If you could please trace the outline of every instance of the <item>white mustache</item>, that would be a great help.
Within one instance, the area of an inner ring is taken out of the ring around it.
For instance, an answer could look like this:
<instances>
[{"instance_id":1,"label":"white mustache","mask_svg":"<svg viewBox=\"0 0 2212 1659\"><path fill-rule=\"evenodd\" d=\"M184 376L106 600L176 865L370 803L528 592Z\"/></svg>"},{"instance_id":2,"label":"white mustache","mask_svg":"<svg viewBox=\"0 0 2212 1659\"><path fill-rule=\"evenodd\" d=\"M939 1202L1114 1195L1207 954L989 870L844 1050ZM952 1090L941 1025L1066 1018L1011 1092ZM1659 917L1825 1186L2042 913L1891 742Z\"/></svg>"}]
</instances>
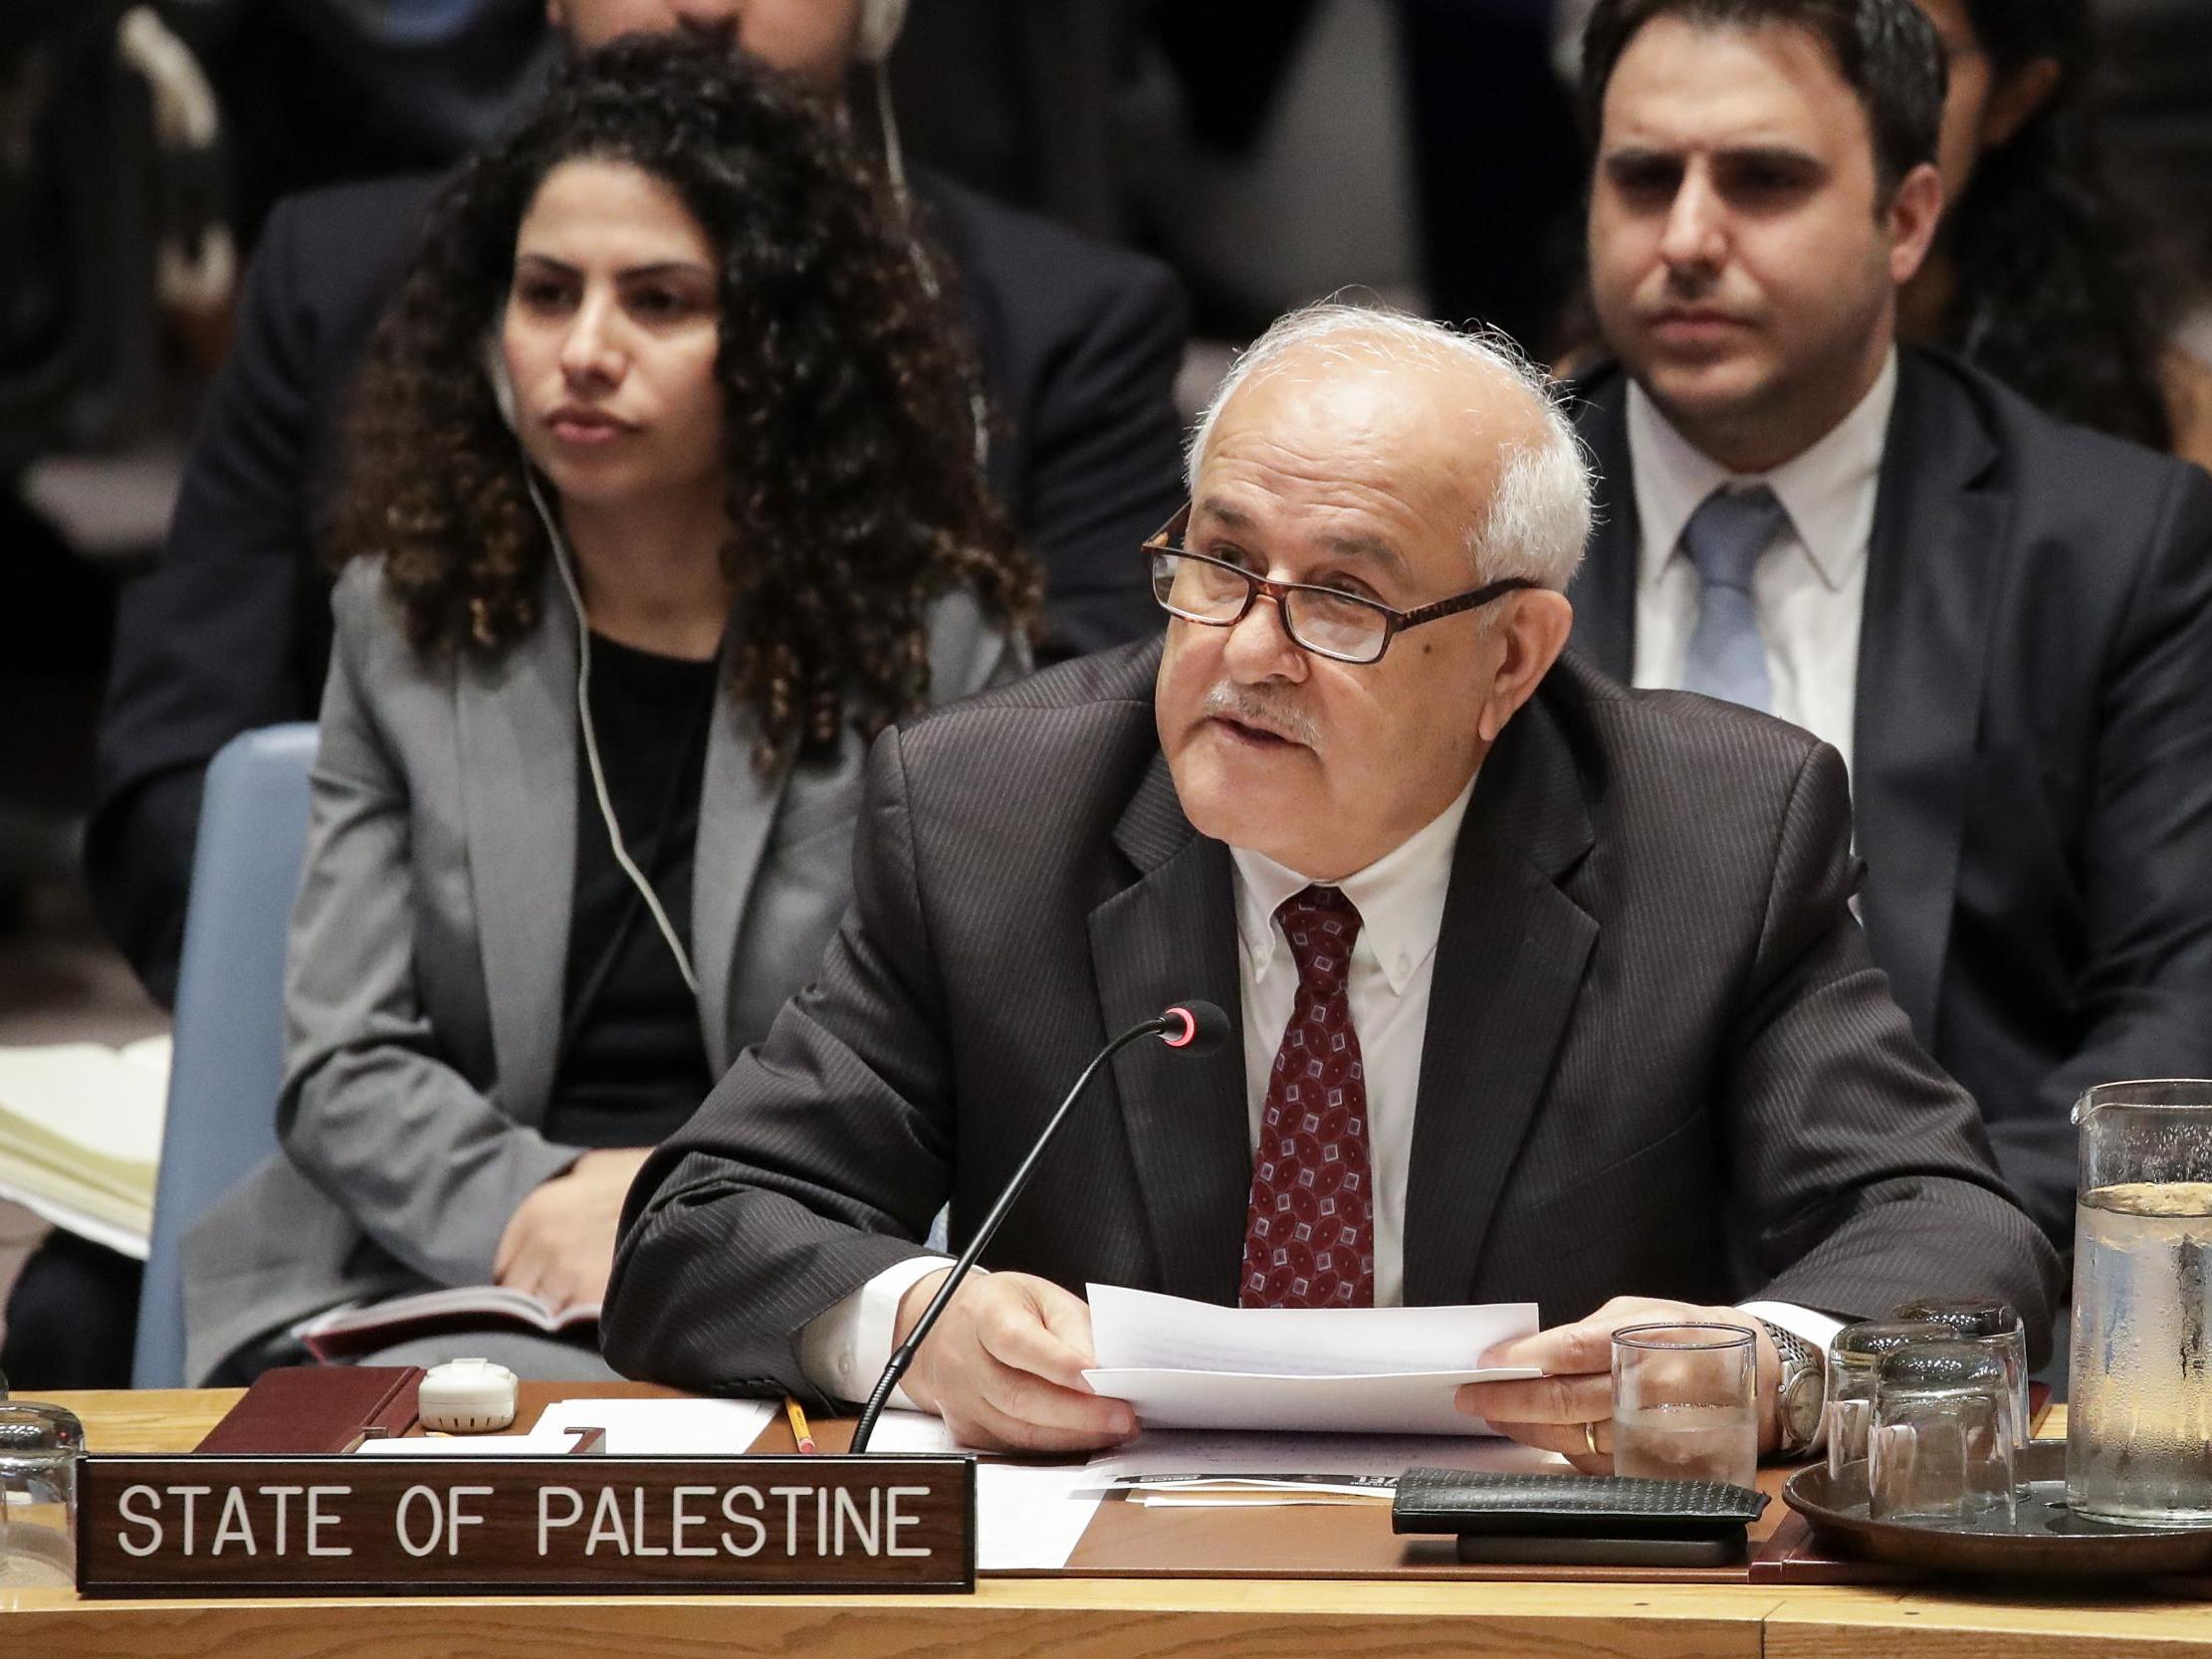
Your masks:
<instances>
[{"instance_id":1,"label":"white mustache","mask_svg":"<svg viewBox=\"0 0 2212 1659\"><path fill-rule=\"evenodd\" d=\"M1320 733L1317 724L1303 711L1288 702L1279 702L1232 683L1218 683L1207 693L1200 709L1204 718L1227 717L1274 732L1310 747L1320 747Z\"/></svg>"}]
</instances>

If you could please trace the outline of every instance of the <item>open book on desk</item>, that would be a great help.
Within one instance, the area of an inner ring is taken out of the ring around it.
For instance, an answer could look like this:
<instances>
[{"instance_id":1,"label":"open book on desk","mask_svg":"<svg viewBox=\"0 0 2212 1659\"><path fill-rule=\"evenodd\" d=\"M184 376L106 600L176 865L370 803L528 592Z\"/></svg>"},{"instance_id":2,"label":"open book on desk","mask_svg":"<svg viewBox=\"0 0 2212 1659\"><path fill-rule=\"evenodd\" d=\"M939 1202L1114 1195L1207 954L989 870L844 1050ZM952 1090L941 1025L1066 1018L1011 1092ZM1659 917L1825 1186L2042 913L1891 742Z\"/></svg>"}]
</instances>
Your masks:
<instances>
[{"instance_id":1,"label":"open book on desk","mask_svg":"<svg viewBox=\"0 0 2212 1659\"><path fill-rule=\"evenodd\" d=\"M598 1321L600 1304L576 1304L557 1311L536 1296L495 1284L432 1290L372 1304L342 1308L310 1318L293 1327L291 1332L317 1358L327 1361L348 1359L412 1339L492 1329L532 1332L554 1337L586 1331Z\"/></svg>"},{"instance_id":2,"label":"open book on desk","mask_svg":"<svg viewBox=\"0 0 2212 1659\"><path fill-rule=\"evenodd\" d=\"M1452 1402L1456 1387L1470 1381L1539 1376L1533 1367L1481 1367L1474 1362L1487 1348L1537 1331L1537 1307L1531 1303L1437 1308L1287 1310L1230 1308L1092 1283L1087 1290L1097 1367L1083 1373L1095 1392L1128 1400L1145 1427L1468 1436L1491 1432L1486 1423L1458 1412Z\"/></svg>"}]
</instances>

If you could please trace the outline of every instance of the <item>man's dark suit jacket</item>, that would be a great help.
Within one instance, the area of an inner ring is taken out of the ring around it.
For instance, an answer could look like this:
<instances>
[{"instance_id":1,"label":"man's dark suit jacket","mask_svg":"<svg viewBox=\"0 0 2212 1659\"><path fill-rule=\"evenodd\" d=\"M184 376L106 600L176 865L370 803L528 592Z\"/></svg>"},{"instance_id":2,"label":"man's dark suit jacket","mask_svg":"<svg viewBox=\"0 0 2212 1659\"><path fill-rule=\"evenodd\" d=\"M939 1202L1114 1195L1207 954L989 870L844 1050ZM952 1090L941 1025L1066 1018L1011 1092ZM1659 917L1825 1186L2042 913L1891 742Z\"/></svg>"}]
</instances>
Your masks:
<instances>
[{"instance_id":1,"label":"man's dark suit jacket","mask_svg":"<svg viewBox=\"0 0 2212 1659\"><path fill-rule=\"evenodd\" d=\"M160 565L123 596L99 746L99 801L88 844L88 874L103 922L162 1001L173 989L204 767L224 741L251 726L315 717L331 649L330 578L318 559L346 394L372 327L405 274L442 178L415 177L316 192L284 203L271 218L249 280L235 344L203 411ZM1050 647L1063 654L1097 649L1156 632L1160 621L1136 550L1180 503L1180 421L1172 396L1187 324L1176 280L1156 262L1089 241L917 169L913 182L926 226L956 268L996 419L988 468L995 490L1045 566Z\"/></svg>"},{"instance_id":2,"label":"man's dark suit jacket","mask_svg":"<svg viewBox=\"0 0 2212 1659\"><path fill-rule=\"evenodd\" d=\"M1861 903L1869 944L1919 1040L1980 1104L2003 1171L2039 1224L2064 1248L2072 1242L2076 1158L2069 1109L2085 1086L2115 1079L2212 1075L2212 483L2196 467L2053 420L1956 358L1905 348L1879 487L1858 666L1853 764L1857 849L1870 869ZM1574 587L1574 649L1614 678L1632 679L1640 537L1626 433L1626 377L1611 371L1586 384L1578 422L1601 470L1601 525Z\"/></svg>"},{"instance_id":3,"label":"man's dark suit jacket","mask_svg":"<svg viewBox=\"0 0 2212 1659\"><path fill-rule=\"evenodd\" d=\"M2001 1184L1970 1100L1923 1055L1873 965L1848 903L1858 878L1840 756L1794 726L1692 697L1630 693L1570 663L1557 668L1487 756L1459 837L1438 939L1417 1104L1403 1279L1409 1304L1535 1299L1548 1322L1584 1315L1618 1292L1717 1302L1758 1295L1845 1315L1879 1314L1916 1293L2001 1294L2046 1348L2058 1261ZM709 1391L806 1390L796 1347L806 1322L909 1255L948 1198L956 1243L979 1221L1081 1067L1110 1035L1194 995L1240 1008L1230 852L1184 816L1154 729L1155 643L1080 661L888 731L872 751L855 850L855 899L819 974L643 1170L630 1194L601 1333L605 1354L625 1373ZM1092 1280L1234 1304L1251 1170L1243 1045L1234 1037L1204 1058L1137 1044L1076 1112L984 1260L1081 1289Z\"/></svg>"}]
</instances>

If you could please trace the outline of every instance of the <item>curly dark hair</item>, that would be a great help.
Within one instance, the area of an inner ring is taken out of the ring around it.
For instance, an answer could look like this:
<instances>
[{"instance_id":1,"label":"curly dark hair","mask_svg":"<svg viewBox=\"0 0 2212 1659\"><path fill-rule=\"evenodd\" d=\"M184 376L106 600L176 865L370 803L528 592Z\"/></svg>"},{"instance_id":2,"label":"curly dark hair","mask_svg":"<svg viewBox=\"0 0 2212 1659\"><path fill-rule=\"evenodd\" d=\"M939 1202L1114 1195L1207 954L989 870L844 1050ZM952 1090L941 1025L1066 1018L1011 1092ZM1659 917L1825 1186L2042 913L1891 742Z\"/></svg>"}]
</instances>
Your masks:
<instances>
[{"instance_id":1,"label":"curly dark hair","mask_svg":"<svg viewBox=\"0 0 2212 1659\"><path fill-rule=\"evenodd\" d=\"M729 538L721 557L736 594L731 693L752 707L763 735L758 762L833 746L847 723L868 736L927 699L927 601L964 583L994 615L1025 628L1035 613L1038 578L988 493L977 456L972 388L979 383L940 262L906 235L897 205L839 132L817 95L707 40L670 35L622 39L570 61L523 126L467 164L435 205L416 265L372 340L351 414L345 477L331 536L335 561L375 554L417 648L499 652L536 626L549 539L527 497L525 465L482 366L512 281L518 228L545 177L565 160L587 158L628 162L670 185L720 252L718 376L724 400Z\"/></svg>"},{"instance_id":2,"label":"curly dark hair","mask_svg":"<svg viewBox=\"0 0 2212 1659\"><path fill-rule=\"evenodd\" d=\"M1967 0L1967 11L1980 46L1999 82L2040 58L2056 60L2063 73L2049 102L2003 145L1985 154L1945 228L1957 280L1943 325L1943 341L2053 414L2160 449L2170 449L2175 434L2159 366L2180 312L2178 288L2145 223L2110 184L2090 98L2098 40L2090 0Z\"/></svg>"}]
</instances>

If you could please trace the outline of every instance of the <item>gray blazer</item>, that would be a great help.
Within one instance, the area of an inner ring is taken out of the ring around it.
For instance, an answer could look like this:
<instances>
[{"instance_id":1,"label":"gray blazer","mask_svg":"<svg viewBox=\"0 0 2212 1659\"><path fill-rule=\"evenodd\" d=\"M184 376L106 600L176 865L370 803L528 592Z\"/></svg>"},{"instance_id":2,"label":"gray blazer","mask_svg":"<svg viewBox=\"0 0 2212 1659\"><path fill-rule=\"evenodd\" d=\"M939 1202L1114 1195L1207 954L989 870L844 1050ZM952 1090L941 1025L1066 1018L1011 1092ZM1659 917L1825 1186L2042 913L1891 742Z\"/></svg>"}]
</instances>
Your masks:
<instances>
[{"instance_id":1,"label":"gray blazer","mask_svg":"<svg viewBox=\"0 0 2212 1659\"><path fill-rule=\"evenodd\" d=\"M577 829L574 610L549 565L541 626L496 659L414 651L391 610L378 563L351 568L333 592L335 643L324 700L307 856L293 922L286 981L287 1053L278 1124L284 1146L201 1219L185 1238L186 1376L198 1381L235 1349L282 1326L345 1302L490 1280L497 1240L523 1197L578 1155L538 1133L553 1090ZM725 698L706 754L690 933L707 1058L718 1074L767 1030L783 999L808 980L847 901L865 745L849 729L835 755L762 774L752 762L757 728L749 711ZM938 599L931 612L931 685L943 702L1025 673L1026 650L962 591Z\"/></svg>"}]
</instances>

